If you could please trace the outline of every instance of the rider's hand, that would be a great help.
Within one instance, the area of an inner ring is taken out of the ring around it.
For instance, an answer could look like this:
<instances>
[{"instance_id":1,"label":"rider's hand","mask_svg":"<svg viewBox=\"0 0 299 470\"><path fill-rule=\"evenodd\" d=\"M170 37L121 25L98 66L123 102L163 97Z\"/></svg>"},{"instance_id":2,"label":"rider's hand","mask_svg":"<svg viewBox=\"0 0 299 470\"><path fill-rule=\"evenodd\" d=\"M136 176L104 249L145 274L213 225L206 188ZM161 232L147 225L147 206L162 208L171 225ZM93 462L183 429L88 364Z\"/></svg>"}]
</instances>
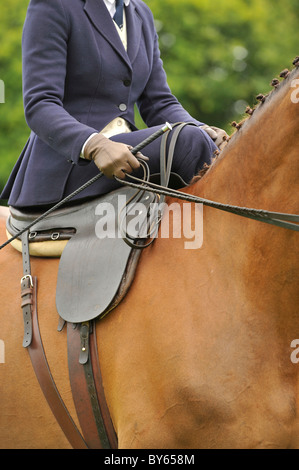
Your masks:
<instances>
[{"instance_id":1,"label":"rider's hand","mask_svg":"<svg viewBox=\"0 0 299 470\"><path fill-rule=\"evenodd\" d=\"M214 126L202 125L204 126L200 126L212 139L220 150L222 150L227 143L227 141L229 137L225 130L219 128Z\"/></svg>"},{"instance_id":2,"label":"rider's hand","mask_svg":"<svg viewBox=\"0 0 299 470\"><path fill-rule=\"evenodd\" d=\"M103 172L103 174L109 178L115 176L121 179L125 179L125 173L130 173L134 170L139 168L140 164L136 157L129 151L130 147L125 144L112 141L101 134L95 134L86 144L84 150L84 159L93 160L99 170ZM137 156L140 156L139 152Z\"/></svg>"}]
</instances>

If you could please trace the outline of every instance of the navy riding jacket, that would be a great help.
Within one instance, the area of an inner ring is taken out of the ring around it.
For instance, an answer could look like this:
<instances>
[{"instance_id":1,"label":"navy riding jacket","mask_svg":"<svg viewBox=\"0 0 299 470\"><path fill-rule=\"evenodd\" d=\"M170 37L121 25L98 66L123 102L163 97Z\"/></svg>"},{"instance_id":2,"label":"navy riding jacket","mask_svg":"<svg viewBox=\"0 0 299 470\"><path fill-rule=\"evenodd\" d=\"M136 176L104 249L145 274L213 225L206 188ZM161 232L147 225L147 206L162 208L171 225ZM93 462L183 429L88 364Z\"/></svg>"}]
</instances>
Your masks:
<instances>
[{"instance_id":1,"label":"navy riding jacket","mask_svg":"<svg viewBox=\"0 0 299 470\"><path fill-rule=\"evenodd\" d=\"M199 125L203 124L190 116L170 91L160 55L157 36L151 11L142 0L132 0L126 10L128 42L128 48L126 52L103 0L30 0L23 31L22 49L23 53L23 89L25 117L31 132L30 136L1 195L2 199L9 199L9 205L20 207L33 206L57 202L62 199L66 185L80 178L89 165L94 166L94 175L98 171L93 162L81 161L80 153L85 140L94 132L100 132L110 121L119 116L127 120L132 130L136 130L134 119L134 104L137 103L141 116L148 127L156 126L166 122L191 121Z\"/></svg>"}]
</instances>

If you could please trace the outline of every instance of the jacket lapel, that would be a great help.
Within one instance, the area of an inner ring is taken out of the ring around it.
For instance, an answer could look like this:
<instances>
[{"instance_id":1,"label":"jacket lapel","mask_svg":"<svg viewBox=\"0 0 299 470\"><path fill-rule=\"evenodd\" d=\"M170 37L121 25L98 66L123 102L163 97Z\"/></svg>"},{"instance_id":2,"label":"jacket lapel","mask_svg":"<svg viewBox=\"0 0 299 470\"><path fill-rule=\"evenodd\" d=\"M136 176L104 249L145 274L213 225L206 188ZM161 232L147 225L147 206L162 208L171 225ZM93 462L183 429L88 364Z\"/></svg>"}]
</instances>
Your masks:
<instances>
[{"instance_id":1,"label":"jacket lapel","mask_svg":"<svg viewBox=\"0 0 299 470\"><path fill-rule=\"evenodd\" d=\"M85 3L84 9L91 22L92 22L101 35L105 38L128 65L131 69L131 64L134 60L137 54L140 45L141 27L142 20L141 19L135 10L135 7L132 0L126 10L128 42L128 50L126 53L116 29L111 27L111 17L103 1L101 0L86 0Z\"/></svg>"},{"instance_id":2,"label":"jacket lapel","mask_svg":"<svg viewBox=\"0 0 299 470\"><path fill-rule=\"evenodd\" d=\"M142 20L138 13L132 0L131 0L129 5L126 9L127 32L128 46L128 55L130 59L131 63L133 63L140 47L141 36L142 24Z\"/></svg>"}]
</instances>

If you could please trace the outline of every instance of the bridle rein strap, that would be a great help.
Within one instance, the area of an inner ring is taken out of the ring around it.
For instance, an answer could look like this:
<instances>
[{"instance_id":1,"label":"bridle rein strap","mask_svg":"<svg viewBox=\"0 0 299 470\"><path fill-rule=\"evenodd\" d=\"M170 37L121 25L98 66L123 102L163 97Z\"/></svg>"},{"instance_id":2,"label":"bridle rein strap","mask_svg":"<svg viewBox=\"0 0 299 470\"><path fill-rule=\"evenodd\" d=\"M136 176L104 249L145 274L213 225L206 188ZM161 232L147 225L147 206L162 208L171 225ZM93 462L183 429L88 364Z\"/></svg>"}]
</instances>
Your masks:
<instances>
[{"instance_id":1,"label":"bridle rein strap","mask_svg":"<svg viewBox=\"0 0 299 470\"><path fill-rule=\"evenodd\" d=\"M114 177L120 184L129 186L143 191L147 190L155 193L161 196L169 196L191 202L198 203L258 221L270 224L295 231L299 231L299 215L275 212L236 206L216 202L195 196L163 186L163 180L161 186L138 178L127 174L135 183L131 182L126 179L122 180L114 176ZM13 241L39 222L66 203L103 176L103 172L100 172L75 191L59 202L32 222L26 227L20 231L0 246L0 250L4 248ZM154 133L130 151L135 155L147 145L170 130L177 125L182 124L175 134L175 142L178 134L184 125L193 123L177 123L172 126L166 123L162 128ZM150 172L147 164L143 160L139 160L146 170L147 175ZM166 141L162 139L161 151ZM166 178L169 176L168 171L170 164L166 170ZM161 175L165 169L161 165ZM170 145L170 149L173 143L173 139Z\"/></svg>"},{"instance_id":2,"label":"bridle rein strap","mask_svg":"<svg viewBox=\"0 0 299 470\"><path fill-rule=\"evenodd\" d=\"M126 175L134 181L122 180L115 177L115 178L119 183L138 189L149 191L161 195L173 197L185 201L200 204L237 215L258 221L294 231L299 231L299 215L286 213L275 212L252 208L242 207L220 203L177 190L162 186L148 181L146 182L138 178L131 175ZM141 165L147 165L142 160Z\"/></svg>"}]
</instances>

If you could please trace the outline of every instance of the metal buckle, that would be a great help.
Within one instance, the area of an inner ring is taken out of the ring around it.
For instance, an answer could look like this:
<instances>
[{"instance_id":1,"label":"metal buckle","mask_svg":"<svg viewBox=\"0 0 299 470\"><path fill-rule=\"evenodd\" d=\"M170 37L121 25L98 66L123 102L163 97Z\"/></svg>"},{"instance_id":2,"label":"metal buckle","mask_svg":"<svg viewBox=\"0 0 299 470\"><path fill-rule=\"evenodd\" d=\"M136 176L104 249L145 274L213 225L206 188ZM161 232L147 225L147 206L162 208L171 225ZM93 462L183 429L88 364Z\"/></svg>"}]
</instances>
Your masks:
<instances>
[{"instance_id":1,"label":"metal buckle","mask_svg":"<svg viewBox=\"0 0 299 470\"><path fill-rule=\"evenodd\" d=\"M30 287L34 288L33 287L33 280L31 275L28 274L24 276L21 278L21 285L23 281L27 279L31 280L30 281Z\"/></svg>"},{"instance_id":2,"label":"metal buckle","mask_svg":"<svg viewBox=\"0 0 299 470\"><path fill-rule=\"evenodd\" d=\"M35 232L30 232L28 237L29 239L30 240L34 240L32 239L36 238L37 234L36 230Z\"/></svg>"},{"instance_id":3,"label":"metal buckle","mask_svg":"<svg viewBox=\"0 0 299 470\"><path fill-rule=\"evenodd\" d=\"M51 240L58 240L60 236L60 233L59 232L55 232L51 234Z\"/></svg>"}]
</instances>

